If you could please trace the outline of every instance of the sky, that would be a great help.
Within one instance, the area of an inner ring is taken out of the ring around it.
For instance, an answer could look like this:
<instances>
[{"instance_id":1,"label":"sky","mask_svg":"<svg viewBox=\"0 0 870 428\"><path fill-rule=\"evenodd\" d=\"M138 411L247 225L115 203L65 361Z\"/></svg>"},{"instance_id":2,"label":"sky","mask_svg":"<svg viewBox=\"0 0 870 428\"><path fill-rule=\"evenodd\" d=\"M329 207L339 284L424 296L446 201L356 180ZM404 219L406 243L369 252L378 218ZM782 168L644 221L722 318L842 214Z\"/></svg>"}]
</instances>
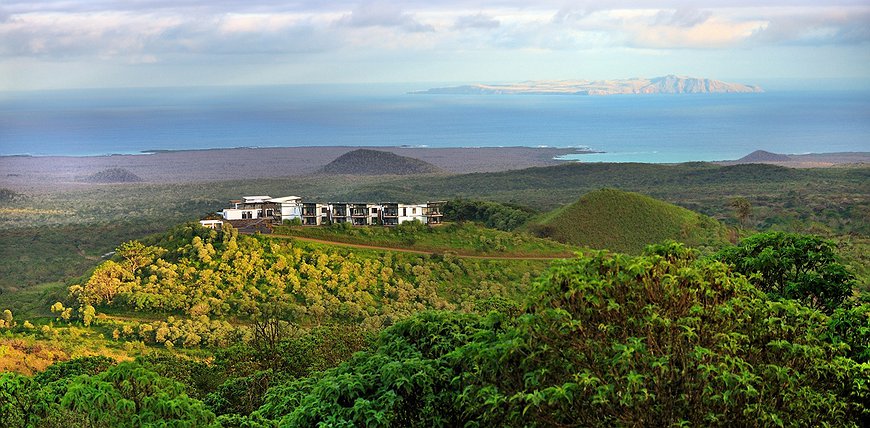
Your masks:
<instances>
[{"instance_id":1,"label":"sky","mask_svg":"<svg viewBox=\"0 0 870 428\"><path fill-rule=\"evenodd\" d=\"M631 0L591 1L545 0L411 0L407 1L295 0L3 0L0 4L0 90L63 89L75 88L336 83L437 82L506 82L527 80L650 77L673 74L751 82L769 79L870 79L870 0L703 0Z\"/></svg>"}]
</instances>

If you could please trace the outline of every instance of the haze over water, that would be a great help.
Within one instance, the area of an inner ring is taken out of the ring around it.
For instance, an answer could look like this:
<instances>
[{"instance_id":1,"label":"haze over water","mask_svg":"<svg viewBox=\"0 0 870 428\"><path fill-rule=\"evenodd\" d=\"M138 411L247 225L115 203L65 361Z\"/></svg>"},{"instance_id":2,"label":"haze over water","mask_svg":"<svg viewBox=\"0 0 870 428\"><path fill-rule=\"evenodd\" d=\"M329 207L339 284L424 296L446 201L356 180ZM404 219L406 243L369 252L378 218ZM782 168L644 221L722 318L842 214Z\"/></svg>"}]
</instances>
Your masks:
<instances>
[{"instance_id":1,"label":"haze over water","mask_svg":"<svg viewBox=\"0 0 870 428\"><path fill-rule=\"evenodd\" d=\"M758 149L781 153L870 151L870 98L867 91L770 91L762 94L660 95L594 97L562 95L537 96L529 95L503 96L409 95L408 90L426 89L427 85L262 86L261 87L83 90L0 93L0 155L100 155L149 151L243 147L320 146L417 146L440 147L520 146L586 147L607 153L570 157L586 161L682 162L736 159Z\"/></svg>"}]
</instances>

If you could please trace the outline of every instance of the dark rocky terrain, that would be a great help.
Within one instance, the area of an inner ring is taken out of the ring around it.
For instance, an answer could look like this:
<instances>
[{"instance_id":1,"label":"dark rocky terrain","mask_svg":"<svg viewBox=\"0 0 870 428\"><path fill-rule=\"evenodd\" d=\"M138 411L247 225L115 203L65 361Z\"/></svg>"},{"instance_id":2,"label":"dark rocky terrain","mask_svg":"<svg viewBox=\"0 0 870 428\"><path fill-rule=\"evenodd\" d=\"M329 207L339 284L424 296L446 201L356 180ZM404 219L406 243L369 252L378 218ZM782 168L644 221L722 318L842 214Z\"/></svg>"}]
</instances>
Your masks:
<instances>
[{"instance_id":1,"label":"dark rocky terrain","mask_svg":"<svg viewBox=\"0 0 870 428\"><path fill-rule=\"evenodd\" d=\"M444 171L427 162L415 158L398 155L390 152L367 149L357 149L342 155L322 168L319 172L327 174L374 175L402 175L425 174L442 172Z\"/></svg>"},{"instance_id":2,"label":"dark rocky terrain","mask_svg":"<svg viewBox=\"0 0 870 428\"><path fill-rule=\"evenodd\" d=\"M142 178L128 170L123 168L109 168L90 175L83 178L82 181L90 183L130 183L143 181Z\"/></svg>"}]
</instances>

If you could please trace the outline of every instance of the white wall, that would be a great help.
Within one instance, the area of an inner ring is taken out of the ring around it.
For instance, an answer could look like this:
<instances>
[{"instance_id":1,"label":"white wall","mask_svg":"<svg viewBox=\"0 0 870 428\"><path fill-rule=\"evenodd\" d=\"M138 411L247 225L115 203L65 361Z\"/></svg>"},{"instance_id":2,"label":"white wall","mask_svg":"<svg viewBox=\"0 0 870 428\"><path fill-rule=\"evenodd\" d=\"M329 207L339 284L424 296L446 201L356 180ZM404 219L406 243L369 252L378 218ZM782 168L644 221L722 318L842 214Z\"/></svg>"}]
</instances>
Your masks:
<instances>
[{"instance_id":1,"label":"white wall","mask_svg":"<svg viewBox=\"0 0 870 428\"><path fill-rule=\"evenodd\" d=\"M399 213L398 222L402 223L416 220L422 223L426 223L426 219L423 215L423 209L425 206L425 204L415 204L411 205L399 204L398 207L398 215Z\"/></svg>"},{"instance_id":2,"label":"white wall","mask_svg":"<svg viewBox=\"0 0 870 428\"><path fill-rule=\"evenodd\" d=\"M281 203L281 216L282 220L290 220L296 218L301 219L302 209L301 204L291 203Z\"/></svg>"},{"instance_id":3,"label":"white wall","mask_svg":"<svg viewBox=\"0 0 870 428\"><path fill-rule=\"evenodd\" d=\"M251 219L255 219L259 218L259 210L253 209L225 209L220 213L225 220L243 220L243 213L247 212L251 214L250 217Z\"/></svg>"}]
</instances>

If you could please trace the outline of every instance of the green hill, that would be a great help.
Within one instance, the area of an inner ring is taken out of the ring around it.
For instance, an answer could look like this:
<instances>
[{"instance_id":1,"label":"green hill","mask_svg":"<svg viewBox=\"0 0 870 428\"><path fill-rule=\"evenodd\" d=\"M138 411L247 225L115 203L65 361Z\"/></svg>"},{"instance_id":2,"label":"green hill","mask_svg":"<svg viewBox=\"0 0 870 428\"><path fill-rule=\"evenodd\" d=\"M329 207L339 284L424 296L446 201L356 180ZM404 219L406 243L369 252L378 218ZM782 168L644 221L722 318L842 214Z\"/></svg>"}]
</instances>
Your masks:
<instances>
[{"instance_id":1,"label":"green hill","mask_svg":"<svg viewBox=\"0 0 870 428\"><path fill-rule=\"evenodd\" d=\"M612 189L604 189L588 193L572 204L546 214L533 221L528 227L533 233L567 243L634 254L640 253L646 245L670 239L685 243L691 246L719 246L727 242L728 230L714 219L674 205L640 194Z\"/></svg>"}]
</instances>

